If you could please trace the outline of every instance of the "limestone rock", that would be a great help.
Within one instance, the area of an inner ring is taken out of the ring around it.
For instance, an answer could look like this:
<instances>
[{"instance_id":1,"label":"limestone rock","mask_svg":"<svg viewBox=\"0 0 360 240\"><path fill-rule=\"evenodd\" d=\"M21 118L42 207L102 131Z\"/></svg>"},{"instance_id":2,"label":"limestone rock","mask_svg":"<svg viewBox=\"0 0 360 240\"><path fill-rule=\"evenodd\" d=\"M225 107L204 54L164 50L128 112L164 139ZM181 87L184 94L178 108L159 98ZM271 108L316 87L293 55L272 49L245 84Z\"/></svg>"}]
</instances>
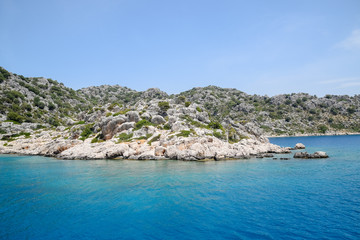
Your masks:
<instances>
[{"instance_id":1,"label":"limestone rock","mask_svg":"<svg viewBox=\"0 0 360 240\"><path fill-rule=\"evenodd\" d=\"M305 145L301 143L297 143L294 148L297 149L305 149Z\"/></svg>"},{"instance_id":2,"label":"limestone rock","mask_svg":"<svg viewBox=\"0 0 360 240\"><path fill-rule=\"evenodd\" d=\"M138 122L140 119L139 113L136 111L130 111L126 113L127 121L130 122Z\"/></svg>"},{"instance_id":3,"label":"limestone rock","mask_svg":"<svg viewBox=\"0 0 360 240\"><path fill-rule=\"evenodd\" d=\"M162 124L166 122L164 118L163 117L159 115L156 115L152 117L151 122L155 124Z\"/></svg>"},{"instance_id":4,"label":"limestone rock","mask_svg":"<svg viewBox=\"0 0 360 240\"><path fill-rule=\"evenodd\" d=\"M313 159L311 158L327 158L329 157L326 152L318 151L313 154L310 154L306 152L297 152L294 154L294 158Z\"/></svg>"}]
</instances>

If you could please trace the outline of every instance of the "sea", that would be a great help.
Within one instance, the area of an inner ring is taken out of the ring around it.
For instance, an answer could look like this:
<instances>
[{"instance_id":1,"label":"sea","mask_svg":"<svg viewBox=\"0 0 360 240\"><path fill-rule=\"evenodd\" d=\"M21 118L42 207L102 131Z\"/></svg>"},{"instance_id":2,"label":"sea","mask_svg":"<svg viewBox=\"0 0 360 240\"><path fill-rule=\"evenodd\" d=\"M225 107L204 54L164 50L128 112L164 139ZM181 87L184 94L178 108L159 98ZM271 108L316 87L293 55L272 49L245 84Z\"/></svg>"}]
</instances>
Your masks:
<instances>
[{"instance_id":1,"label":"sea","mask_svg":"<svg viewBox=\"0 0 360 240\"><path fill-rule=\"evenodd\" d=\"M299 142L305 144L307 152L326 151L331 158L325 159L293 159L292 154L275 156L276 160L272 158L200 162L193 162L169 160L162 161L102 160L64 160L35 156L0 155L0 239L210 239L360 239L360 135L330 136L271 138L270 142L283 146L293 146ZM291 160L279 160L288 156Z\"/></svg>"}]
</instances>

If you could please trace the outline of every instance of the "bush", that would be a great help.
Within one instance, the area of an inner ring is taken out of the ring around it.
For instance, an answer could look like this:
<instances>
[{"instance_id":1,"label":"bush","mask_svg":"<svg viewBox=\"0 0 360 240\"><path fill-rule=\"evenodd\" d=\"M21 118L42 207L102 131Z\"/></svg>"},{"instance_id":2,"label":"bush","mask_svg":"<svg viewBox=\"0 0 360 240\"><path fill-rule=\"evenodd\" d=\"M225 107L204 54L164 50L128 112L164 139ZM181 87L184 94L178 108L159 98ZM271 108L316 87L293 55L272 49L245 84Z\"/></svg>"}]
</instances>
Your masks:
<instances>
[{"instance_id":1,"label":"bush","mask_svg":"<svg viewBox=\"0 0 360 240\"><path fill-rule=\"evenodd\" d=\"M163 102L159 102L158 105L158 106L162 112L166 112L170 107L169 102L161 101Z\"/></svg>"},{"instance_id":2,"label":"bush","mask_svg":"<svg viewBox=\"0 0 360 240\"><path fill-rule=\"evenodd\" d=\"M189 137L191 133L191 131L187 130L181 130L181 132L175 136L182 137Z\"/></svg>"},{"instance_id":3,"label":"bush","mask_svg":"<svg viewBox=\"0 0 360 240\"><path fill-rule=\"evenodd\" d=\"M185 107L189 107L191 104L192 103L188 101L186 102L185 103Z\"/></svg>"},{"instance_id":4,"label":"bush","mask_svg":"<svg viewBox=\"0 0 360 240\"><path fill-rule=\"evenodd\" d=\"M6 79L3 75L4 74L0 73L0 83L4 82Z\"/></svg>"},{"instance_id":5,"label":"bush","mask_svg":"<svg viewBox=\"0 0 360 240\"><path fill-rule=\"evenodd\" d=\"M331 108L330 111L331 114L336 115L337 115L339 111L335 108Z\"/></svg>"},{"instance_id":6,"label":"bush","mask_svg":"<svg viewBox=\"0 0 360 240\"><path fill-rule=\"evenodd\" d=\"M11 90L12 91L7 91L5 92L5 96L10 99L12 100L10 101L12 101L18 98L25 99L24 95L21 93L17 91Z\"/></svg>"},{"instance_id":7,"label":"bush","mask_svg":"<svg viewBox=\"0 0 360 240\"><path fill-rule=\"evenodd\" d=\"M325 134L328 129L329 128L325 125L319 125L318 127L318 131L321 133Z\"/></svg>"},{"instance_id":8,"label":"bush","mask_svg":"<svg viewBox=\"0 0 360 240\"><path fill-rule=\"evenodd\" d=\"M147 136L142 136L136 139L139 140L146 140L153 136L153 134L149 133L147 134L145 135Z\"/></svg>"},{"instance_id":9,"label":"bush","mask_svg":"<svg viewBox=\"0 0 360 240\"><path fill-rule=\"evenodd\" d=\"M350 114L356 113L355 112L356 110L354 106L347 108L347 112Z\"/></svg>"},{"instance_id":10,"label":"bush","mask_svg":"<svg viewBox=\"0 0 360 240\"><path fill-rule=\"evenodd\" d=\"M148 141L148 145L149 145L153 144L151 143L157 141L160 139L161 135L160 133L159 135L155 136L154 137L149 140L151 141Z\"/></svg>"},{"instance_id":11,"label":"bush","mask_svg":"<svg viewBox=\"0 0 360 240\"><path fill-rule=\"evenodd\" d=\"M124 133L121 133L118 137L119 141L117 142L126 142L132 139L133 135L133 133L128 134Z\"/></svg>"},{"instance_id":12,"label":"bush","mask_svg":"<svg viewBox=\"0 0 360 240\"><path fill-rule=\"evenodd\" d=\"M208 125L209 128L216 129L223 129L223 127L219 122L211 121Z\"/></svg>"},{"instance_id":13,"label":"bush","mask_svg":"<svg viewBox=\"0 0 360 240\"><path fill-rule=\"evenodd\" d=\"M22 109L26 110L27 111L31 111L32 109L31 105L27 103L25 103L22 105Z\"/></svg>"},{"instance_id":14,"label":"bush","mask_svg":"<svg viewBox=\"0 0 360 240\"><path fill-rule=\"evenodd\" d=\"M178 104L179 103L182 103L186 101L186 97L184 96L179 96L177 99Z\"/></svg>"},{"instance_id":15,"label":"bush","mask_svg":"<svg viewBox=\"0 0 360 240\"><path fill-rule=\"evenodd\" d=\"M214 136L217 138L221 139L225 139L225 135L220 133L221 132L214 131L213 133L213 137Z\"/></svg>"},{"instance_id":16,"label":"bush","mask_svg":"<svg viewBox=\"0 0 360 240\"><path fill-rule=\"evenodd\" d=\"M41 102L39 97L35 97L33 101L35 106L36 106L41 109L44 109L45 107L45 103Z\"/></svg>"},{"instance_id":17,"label":"bush","mask_svg":"<svg viewBox=\"0 0 360 240\"><path fill-rule=\"evenodd\" d=\"M20 123L22 123L24 121L24 117L19 114L15 112L9 112L7 116L7 119L13 121Z\"/></svg>"},{"instance_id":18,"label":"bush","mask_svg":"<svg viewBox=\"0 0 360 240\"><path fill-rule=\"evenodd\" d=\"M48 106L48 109L51 111L55 109L56 107L51 101Z\"/></svg>"},{"instance_id":19,"label":"bush","mask_svg":"<svg viewBox=\"0 0 360 240\"><path fill-rule=\"evenodd\" d=\"M2 76L6 79L10 77L10 73L5 69L1 67L0 68L0 72Z\"/></svg>"},{"instance_id":20,"label":"bush","mask_svg":"<svg viewBox=\"0 0 360 240\"><path fill-rule=\"evenodd\" d=\"M83 140L87 139L93 132L92 128L92 124L88 124L90 125L86 125L84 129L80 135L82 137L79 139Z\"/></svg>"},{"instance_id":21,"label":"bush","mask_svg":"<svg viewBox=\"0 0 360 240\"><path fill-rule=\"evenodd\" d=\"M198 112L202 112L203 111L200 107L196 107L196 109Z\"/></svg>"},{"instance_id":22,"label":"bush","mask_svg":"<svg viewBox=\"0 0 360 240\"><path fill-rule=\"evenodd\" d=\"M309 112L311 114L316 114L316 110L314 109L310 109Z\"/></svg>"},{"instance_id":23,"label":"bush","mask_svg":"<svg viewBox=\"0 0 360 240\"><path fill-rule=\"evenodd\" d=\"M53 126L55 127L60 126L60 124L59 119L55 118L56 117L51 117L50 119L49 117L48 123Z\"/></svg>"},{"instance_id":24,"label":"bush","mask_svg":"<svg viewBox=\"0 0 360 240\"><path fill-rule=\"evenodd\" d=\"M135 126L134 130L138 130L142 128L144 126L148 126L155 125L153 124L147 120L145 119L143 119L139 121L135 124Z\"/></svg>"}]
</instances>

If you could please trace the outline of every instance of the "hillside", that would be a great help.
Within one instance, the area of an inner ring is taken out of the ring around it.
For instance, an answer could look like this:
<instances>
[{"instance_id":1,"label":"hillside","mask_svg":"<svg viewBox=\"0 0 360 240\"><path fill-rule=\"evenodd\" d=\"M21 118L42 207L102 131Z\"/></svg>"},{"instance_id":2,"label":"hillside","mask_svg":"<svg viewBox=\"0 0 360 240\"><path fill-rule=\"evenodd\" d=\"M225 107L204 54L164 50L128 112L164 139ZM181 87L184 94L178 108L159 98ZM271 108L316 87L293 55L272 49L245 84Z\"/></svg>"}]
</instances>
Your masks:
<instances>
[{"instance_id":1,"label":"hillside","mask_svg":"<svg viewBox=\"0 0 360 240\"><path fill-rule=\"evenodd\" d=\"M174 95L169 95L157 89L151 89L141 92L117 85L112 86L106 85L85 88L75 91L54 80L41 77L26 77L8 72L0 67L0 90L1 102L0 109L1 133L8 133L21 132L21 125L26 126L26 129L47 128L62 126L70 127L77 123L95 124L102 119L120 115L132 110L140 113L141 118L151 120L153 115L167 115L166 111L179 111L175 108L181 108L184 113L180 117L185 118L189 121L197 121L196 113L200 113L210 121L217 122L226 130L226 126L231 129L230 125L245 126L252 126L252 132L263 133L267 135L288 135L360 132L360 95L350 96L327 95L321 98L304 93L278 95L273 97L254 95L249 95L236 89L228 89L212 86L201 88L196 88ZM147 110L161 100L170 103L169 108L163 113ZM169 120L165 119L164 127ZM195 115L187 114L194 111ZM12 128L7 127L12 122Z\"/></svg>"}]
</instances>

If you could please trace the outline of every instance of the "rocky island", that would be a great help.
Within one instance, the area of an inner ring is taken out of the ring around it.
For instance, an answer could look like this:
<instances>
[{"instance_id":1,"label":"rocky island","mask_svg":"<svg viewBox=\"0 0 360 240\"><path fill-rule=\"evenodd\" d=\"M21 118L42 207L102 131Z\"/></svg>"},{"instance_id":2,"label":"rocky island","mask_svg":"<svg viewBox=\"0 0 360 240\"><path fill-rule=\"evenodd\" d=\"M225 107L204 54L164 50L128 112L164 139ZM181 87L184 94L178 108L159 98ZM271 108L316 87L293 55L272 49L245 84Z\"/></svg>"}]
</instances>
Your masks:
<instances>
[{"instance_id":1,"label":"rocky island","mask_svg":"<svg viewBox=\"0 0 360 240\"><path fill-rule=\"evenodd\" d=\"M360 123L359 96L327 96L319 98L305 94L280 95L273 97L249 95L235 89L227 89L211 86L203 88L197 88L175 95L170 95L155 88L140 92L116 85L112 86L105 85L85 88L75 91L54 80L45 78L29 78L9 72L0 67L0 87L1 96L0 119L0 153L8 153L51 156L64 159L144 159L213 160L247 158L253 156L260 156L272 153L290 153L289 148L284 148L271 144L265 136L270 135L322 134L331 133L352 133L359 132Z\"/></svg>"}]
</instances>

